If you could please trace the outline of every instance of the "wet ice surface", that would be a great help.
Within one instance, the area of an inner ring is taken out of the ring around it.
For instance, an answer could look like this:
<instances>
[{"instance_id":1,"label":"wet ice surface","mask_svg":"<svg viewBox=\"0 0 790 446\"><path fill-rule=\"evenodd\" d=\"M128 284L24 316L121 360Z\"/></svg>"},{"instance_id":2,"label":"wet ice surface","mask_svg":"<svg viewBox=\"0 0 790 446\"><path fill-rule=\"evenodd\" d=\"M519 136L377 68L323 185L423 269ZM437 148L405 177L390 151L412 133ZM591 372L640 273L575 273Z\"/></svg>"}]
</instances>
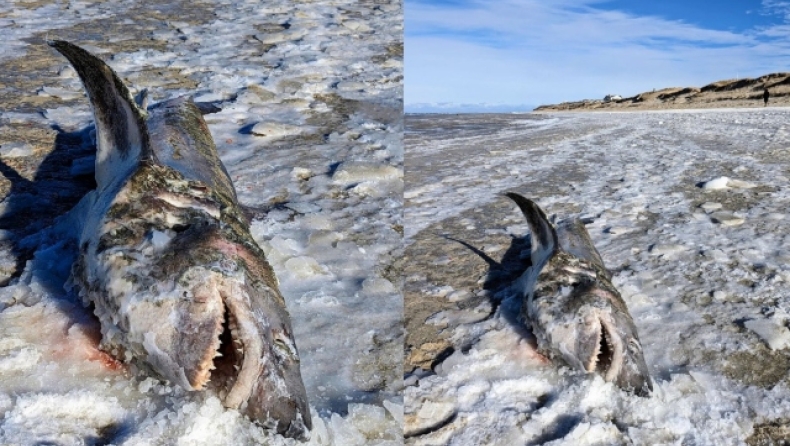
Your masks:
<instances>
[{"instance_id":1,"label":"wet ice surface","mask_svg":"<svg viewBox=\"0 0 790 446\"><path fill-rule=\"evenodd\" d=\"M410 327L406 343L409 370L421 364L425 370L408 373L404 392L407 444L449 444L755 444L759 440L788 438L780 426L790 418L790 284L790 225L786 211L790 202L790 134L787 126L790 110L766 109L603 114L408 116L406 122L407 159L404 210L407 262L416 264L405 272L406 326L415 328L422 320L431 331L416 337ZM580 374L545 363L534 351L535 340L517 319L520 304L509 285L525 264L527 224L514 204L500 195L506 191L520 192L560 218L579 215L593 219L587 227L635 321L656 390L646 399L627 394L597 376Z\"/></svg>"},{"instance_id":2,"label":"wet ice surface","mask_svg":"<svg viewBox=\"0 0 790 446\"><path fill-rule=\"evenodd\" d=\"M93 120L78 79L65 60L41 44L43 38L67 38L102 56L135 89L148 88L154 102L183 94L195 94L195 101L215 103L223 110L205 117L242 202L257 216L250 228L275 271L292 318L314 424L312 444L399 444L402 430L401 366L402 350L402 299L391 263L398 257L402 232L402 5L399 1L218 2L162 2L155 8L129 10L123 2L16 2L0 7L0 35L7 43L0 62L30 72L1 84L6 99L0 105L1 212L0 295L0 444L200 444L291 443L258 428L209 394L191 394L126 368L95 349L99 329L89 313L63 288L75 250L69 234L70 222L62 219L54 229L48 226L89 188L92 163L87 126Z\"/></svg>"}]
</instances>

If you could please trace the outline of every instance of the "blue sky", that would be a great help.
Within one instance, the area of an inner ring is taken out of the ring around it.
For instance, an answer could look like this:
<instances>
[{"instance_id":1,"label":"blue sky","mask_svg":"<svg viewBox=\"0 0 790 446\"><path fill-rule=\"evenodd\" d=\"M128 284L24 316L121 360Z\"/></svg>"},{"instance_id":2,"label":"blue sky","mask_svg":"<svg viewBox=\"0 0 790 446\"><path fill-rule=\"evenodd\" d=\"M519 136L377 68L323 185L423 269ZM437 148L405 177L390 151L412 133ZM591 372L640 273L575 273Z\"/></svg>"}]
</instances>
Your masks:
<instances>
[{"instance_id":1,"label":"blue sky","mask_svg":"<svg viewBox=\"0 0 790 446\"><path fill-rule=\"evenodd\" d=\"M573 100L601 98L608 93L629 96L656 88L679 86L701 86L714 81L738 77L754 77L773 72L790 71L790 0L736 1L658 0L405 0L405 111L502 111L530 109L538 105Z\"/></svg>"}]
</instances>

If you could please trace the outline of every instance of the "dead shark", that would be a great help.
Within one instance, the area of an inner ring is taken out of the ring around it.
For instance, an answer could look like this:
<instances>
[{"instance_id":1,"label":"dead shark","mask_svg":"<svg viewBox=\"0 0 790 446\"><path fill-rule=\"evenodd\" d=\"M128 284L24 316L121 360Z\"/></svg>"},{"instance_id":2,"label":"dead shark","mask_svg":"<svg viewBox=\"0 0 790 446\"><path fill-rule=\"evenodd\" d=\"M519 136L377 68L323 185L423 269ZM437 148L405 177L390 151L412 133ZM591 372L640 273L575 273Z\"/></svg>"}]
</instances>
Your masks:
<instances>
[{"instance_id":1,"label":"dead shark","mask_svg":"<svg viewBox=\"0 0 790 446\"><path fill-rule=\"evenodd\" d=\"M582 221L577 218L560 221L555 228L537 204L515 193L507 193L525 215L531 232L532 249L531 254L532 264L517 281L523 297L522 317L531 324L532 330L537 339L539 351L553 360L560 360L575 369L602 375L605 380L640 395L646 395L653 389L635 325L626 305L616 288L611 283L611 273L607 270Z\"/></svg>"},{"instance_id":2,"label":"dead shark","mask_svg":"<svg viewBox=\"0 0 790 446\"><path fill-rule=\"evenodd\" d=\"M66 57L76 70L88 94L95 121L97 149L95 165L97 189L87 194L74 210L79 222L79 256L73 267L70 283L77 287L85 304L92 304L102 330L101 349L126 362L133 362L140 368L192 391L214 389L226 407L237 409L261 425L289 437L307 440L312 423L289 315L273 271L251 235L230 178L221 161L203 116L191 98L175 98L145 109L143 100L135 101L127 87L107 64L83 49L65 41L49 41L49 45Z\"/></svg>"}]
</instances>

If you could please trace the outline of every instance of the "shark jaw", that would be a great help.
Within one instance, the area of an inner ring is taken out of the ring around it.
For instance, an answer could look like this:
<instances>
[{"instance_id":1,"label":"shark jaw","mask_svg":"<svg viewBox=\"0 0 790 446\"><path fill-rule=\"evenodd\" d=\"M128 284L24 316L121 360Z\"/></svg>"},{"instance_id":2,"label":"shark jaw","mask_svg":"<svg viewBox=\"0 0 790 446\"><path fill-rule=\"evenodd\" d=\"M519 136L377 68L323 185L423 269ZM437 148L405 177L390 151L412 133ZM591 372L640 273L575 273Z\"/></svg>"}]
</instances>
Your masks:
<instances>
[{"instance_id":1,"label":"shark jaw","mask_svg":"<svg viewBox=\"0 0 790 446\"><path fill-rule=\"evenodd\" d=\"M312 427L310 412L300 374L298 353L292 339L289 325L283 322L277 313L270 312L263 317L263 312L252 311L250 304L260 300L258 290L236 279L212 272L206 281L197 286L197 291L221 298L223 311L217 322L212 343L208 346L189 383L193 390L211 390L220 397L225 407L238 410L265 427L275 429L278 433L303 441L309 439L309 431Z\"/></svg>"},{"instance_id":2,"label":"shark jaw","mask_svg":"<svg viewBox=\"0 0 790 446\"><path fill-rule=\"evenodd\" d=\"M202 294L217 293L222 300L223 310L222 317L217 322L212 342L191 377L187 377L193 390L203 390L213 383L212 387L220 394L226 407L237 409L248 399L256 379L261 372L262 364L260 360L262 353L261 336L254 324L243 312L240 304L230 297L226 286L213 276L206 283L198 286L194 295L200 300Z\"/></svg>"}]
</instances>

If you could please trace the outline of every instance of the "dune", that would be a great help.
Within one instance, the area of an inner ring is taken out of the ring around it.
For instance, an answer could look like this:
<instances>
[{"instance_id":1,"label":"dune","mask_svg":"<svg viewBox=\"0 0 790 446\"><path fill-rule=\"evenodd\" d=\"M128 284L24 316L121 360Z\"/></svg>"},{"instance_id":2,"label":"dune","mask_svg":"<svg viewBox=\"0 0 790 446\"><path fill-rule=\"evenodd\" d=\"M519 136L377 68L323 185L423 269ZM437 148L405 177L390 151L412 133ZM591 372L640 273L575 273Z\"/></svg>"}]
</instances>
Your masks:
<instances>
[{"instance_id":1,"label":"dune","mask_svg":"<svg viewBox=\"0 0 790 446\"><path fill-rule=\"evenodd\" d=\"M701 87L671 87L645 92L617 100L607 101L603 99L574 101L539 106L533 111L542 112L554 111L641 110L652 110L702 108L747 108L764 106L763 99L764 88L768 88L770 95L769 105L790 105L790 73L785 72L767 74L756 78L745 78L722 80L711 83Z\"/></svg>"}]
</instances>

